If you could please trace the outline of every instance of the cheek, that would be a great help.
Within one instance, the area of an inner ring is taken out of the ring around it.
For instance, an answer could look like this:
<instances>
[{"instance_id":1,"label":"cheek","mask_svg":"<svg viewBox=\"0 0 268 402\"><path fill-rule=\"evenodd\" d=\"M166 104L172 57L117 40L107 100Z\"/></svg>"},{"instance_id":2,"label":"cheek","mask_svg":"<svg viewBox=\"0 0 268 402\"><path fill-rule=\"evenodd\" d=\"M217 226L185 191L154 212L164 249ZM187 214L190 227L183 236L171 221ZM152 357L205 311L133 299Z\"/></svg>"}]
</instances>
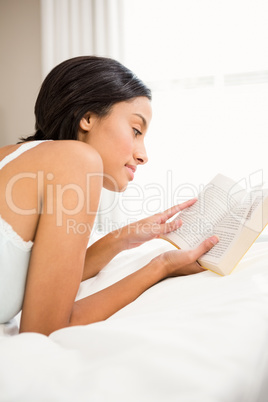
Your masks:
<instances>
[{"instance_id":1,"label":"cheek","mask_svg":"<svg viewBox=\"0 0 268 402\"><path fill-rule=\"evenodd\" d=\"M116 154L119 160L121 160L125 158L127 159L126 163L132 153L133 147L133 143L131 139L125 137L121 138L114 142L113 150L114 148L114 154ZM111 154L111 149L110 152Z\"/></svg>"},{"instance_id":2,"label":"cheek","mask_svg":"<svg viewBox=\"0 0 268 402\"><path fill-rule=\"evenodd\" d=\"M126 163L130 161L133 151L133 134L130 130L128 125L126 128L125 124L123 127L118 125L115 129L110 129L104 130L106 134L102 143L101 152L105 160L105 164L107 169L113 169L117 168L121 165L125 165Z\"/></svg>"},{"instance_id":3,"label":"cheek","mask_svg":"<svg viewBox=\"0 0 268 402\"><path fill-rule=\"evenodd\" d=\"M122 149L126 154L130 154L132 152L133 146L133 139L131 138L127 138L126 136L122 142Z\"/></svg>"}]
</instances>

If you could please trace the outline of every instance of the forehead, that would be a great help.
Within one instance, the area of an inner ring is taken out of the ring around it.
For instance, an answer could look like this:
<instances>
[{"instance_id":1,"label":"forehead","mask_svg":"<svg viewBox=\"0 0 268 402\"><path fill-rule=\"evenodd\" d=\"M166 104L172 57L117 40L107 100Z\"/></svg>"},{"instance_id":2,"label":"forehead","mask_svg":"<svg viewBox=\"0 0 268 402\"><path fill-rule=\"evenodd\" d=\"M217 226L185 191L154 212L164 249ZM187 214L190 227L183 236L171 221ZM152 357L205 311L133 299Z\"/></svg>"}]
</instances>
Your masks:
<instances>
[{"instance_id":1,"label":"forehead","mask_svg":"<svg viewBox=\"0 0 268 402\"><path fill-rule=\"evenodd\" d=\"M127 101L120 102L114 105L112 109L112 114L120 114L135 118L140 119L143 125L148 126L151 120L152 116L152 112L151 103L149 99L145 97L137 97Z\"/></svg>"}]
</instances>

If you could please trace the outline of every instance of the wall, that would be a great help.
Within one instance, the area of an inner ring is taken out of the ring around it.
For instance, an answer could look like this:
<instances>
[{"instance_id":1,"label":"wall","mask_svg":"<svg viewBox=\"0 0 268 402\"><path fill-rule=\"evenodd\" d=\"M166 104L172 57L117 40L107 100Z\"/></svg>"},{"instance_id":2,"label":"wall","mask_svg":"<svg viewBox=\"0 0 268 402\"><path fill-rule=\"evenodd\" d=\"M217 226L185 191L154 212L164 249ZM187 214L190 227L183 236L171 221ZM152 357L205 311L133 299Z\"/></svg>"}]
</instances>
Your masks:
<instances>
[{"instance_id":1,"label":"wall","mask_svg":"<svg viewBox=\"0 0 268 402\"><path fill-rule=\"evenodd\" d=\"M0 0L0 111L0 146L17 142L19 137L28 135L34 131L34 103L41 84L41 41L40 18L40 4L39 0Z\"/></svg>"}]
</instances>

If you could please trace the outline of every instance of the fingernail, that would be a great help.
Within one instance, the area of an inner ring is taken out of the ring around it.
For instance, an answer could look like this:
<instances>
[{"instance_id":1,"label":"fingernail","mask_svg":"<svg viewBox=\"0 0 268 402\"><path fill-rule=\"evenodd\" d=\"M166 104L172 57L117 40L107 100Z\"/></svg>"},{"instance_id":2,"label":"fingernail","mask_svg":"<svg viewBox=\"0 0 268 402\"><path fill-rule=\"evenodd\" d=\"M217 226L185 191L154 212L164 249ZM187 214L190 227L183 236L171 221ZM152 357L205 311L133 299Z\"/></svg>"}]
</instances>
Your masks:
<instances>
[{"instance_id":1,"label":"fingernail","mask_svg":"<svg viewBox=\"0 0 268 402\"><path fill-rule=\"evenodd\" d=\"M216 235L215 235L211 237L210 240L213 244L214 245L216 245L219 241L220 240L218 236Z\"/></svg>"},{"instance_id":2,"label":"fingernail","mask_svg":"<svg viewBox=\"0 0 268 402\"><path fill-rule=\"evenodd\" d=\"M197 201L197 197L195 197L189 200L189 201L193 203Z\"/></svg>"},{"instance_id":3,"label":"fingernail","mask_svg":"<svg viewBox=\"0 0 268 402\"><path fill-rule=\"evenodd\" d=\"M177 219L176 222L176 226L179 227L182 225L182 220L181 219Z\"/></svg>"}]
</instances>

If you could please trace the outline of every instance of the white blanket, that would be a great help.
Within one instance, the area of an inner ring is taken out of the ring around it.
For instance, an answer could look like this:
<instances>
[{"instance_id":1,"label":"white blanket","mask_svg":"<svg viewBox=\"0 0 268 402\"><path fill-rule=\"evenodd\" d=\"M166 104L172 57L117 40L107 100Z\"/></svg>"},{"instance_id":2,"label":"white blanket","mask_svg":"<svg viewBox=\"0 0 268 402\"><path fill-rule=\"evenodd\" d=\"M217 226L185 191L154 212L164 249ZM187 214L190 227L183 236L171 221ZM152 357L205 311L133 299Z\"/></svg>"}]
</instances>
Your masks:
<instances>
[{"instance_id":1,"label":"white blanket","mask_svg":"<svg viewBox=\"0 0 268 402\"><path fill-rule=\"evenodd\" d=\"M31 333L17 335L14 322L1 328L0 345L0 401L41 402L79 401L106 402L268 402L268 242L261 242L254 245L231 275L223 277L208 271L196 275L168 279L152 287L134 302L104 322L58 330L48 337ZM166 241L155 240L136 249L121 253L94 278L82 283L77 298L83 297L111 284L142 266L158 253L173 248Z\"/></svg>"}]
</instances>

